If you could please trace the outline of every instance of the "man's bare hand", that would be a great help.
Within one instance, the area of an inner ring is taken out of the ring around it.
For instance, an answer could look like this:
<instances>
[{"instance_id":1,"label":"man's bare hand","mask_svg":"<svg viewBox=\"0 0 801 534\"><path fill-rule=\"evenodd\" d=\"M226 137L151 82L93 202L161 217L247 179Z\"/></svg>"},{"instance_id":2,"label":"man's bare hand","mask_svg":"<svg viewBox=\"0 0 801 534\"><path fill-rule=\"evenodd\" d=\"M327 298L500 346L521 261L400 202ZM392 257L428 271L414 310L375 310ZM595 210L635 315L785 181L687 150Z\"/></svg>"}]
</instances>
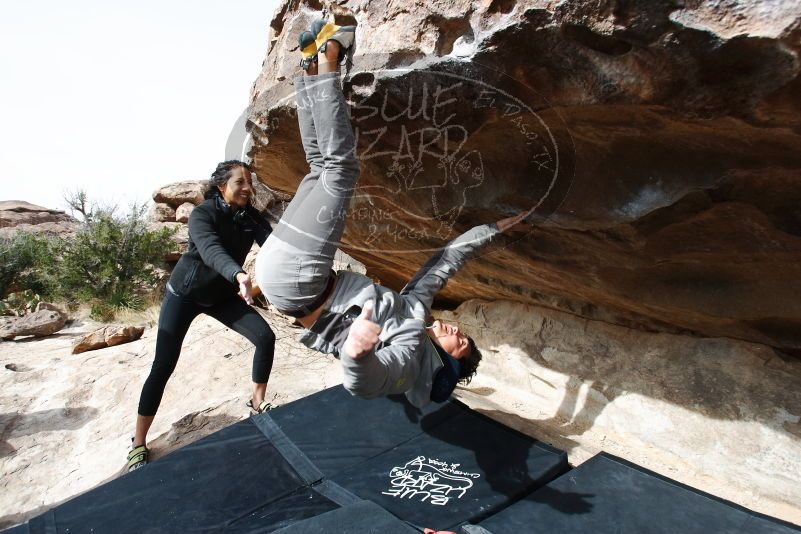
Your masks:
<instances>
[{"instance_id":1,"label":"man's bare hand","mask_svg":"<svg viewBox=\"0 0 801 534\"><path fill-rule=\"evenodd\" d=\"M521 231L530 229L532 225L529 223L523 223L524 219L534 212L534 207L529 210L524 211L513 216L499 220L496 224L500 232Z\"/></svg>"},{"instance_id":2,"label":"man's bare hand","mask_svg":"<svg viewBox=\"0 0 801 534\"><path fill-rule=\"evenodd\" d=\"M371 321L373 309L373 301L367 301L364 306L360 315L354 321L350 328L348 336L343 346L343 350L347 356L356 359L360 358L371 352L378 342L381 331L380 325Z\"/></svg>"}]
</instances>

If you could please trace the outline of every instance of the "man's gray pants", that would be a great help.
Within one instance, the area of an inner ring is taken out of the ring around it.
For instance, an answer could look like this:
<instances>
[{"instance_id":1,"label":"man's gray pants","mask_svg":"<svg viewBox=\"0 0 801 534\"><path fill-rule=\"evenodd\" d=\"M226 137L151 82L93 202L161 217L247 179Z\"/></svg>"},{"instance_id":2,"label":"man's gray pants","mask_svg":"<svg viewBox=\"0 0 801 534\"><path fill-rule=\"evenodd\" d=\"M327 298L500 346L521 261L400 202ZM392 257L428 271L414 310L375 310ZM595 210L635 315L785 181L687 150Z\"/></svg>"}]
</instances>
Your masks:
<instances>
[{"instance_id":1,"label":"man's gray pants","mask_svg":"<svg viewBox=\"0 0 801 534\"><path fill-rule=\"evenodd\" d=\"M332 267L335 253L344 230L347 211L359 174L359 167L348 109L341 87L339 73L333 72L314 76L295 78L298 122L303 145L310 170L301 182L294 197L273 233L269 236L257 258L255 271L257 283L269 301L280 311L294 315L312 313L308 307L325 289Z\"/></svg>"}]
</instances>

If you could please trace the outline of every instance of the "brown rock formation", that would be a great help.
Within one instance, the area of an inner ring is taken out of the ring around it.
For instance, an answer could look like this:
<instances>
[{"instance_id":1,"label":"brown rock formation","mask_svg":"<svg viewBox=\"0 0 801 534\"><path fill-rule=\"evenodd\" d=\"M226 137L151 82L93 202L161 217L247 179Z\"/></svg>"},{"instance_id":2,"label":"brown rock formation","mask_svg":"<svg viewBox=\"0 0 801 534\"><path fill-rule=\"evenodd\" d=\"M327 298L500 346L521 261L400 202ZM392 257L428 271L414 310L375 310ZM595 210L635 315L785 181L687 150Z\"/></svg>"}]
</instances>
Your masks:
<instances>
[{"instance_id":1,"label":"brown rock formation","mask_svg":"<svg viewBox=\"0 0 801 534\"><path fill-rule=\"evenodd\" d=\"M186 202L196 205L203 201L203 195L205 188L205 181L183 181L169 184L154 191L152 197L155 203L159 203L168 204L174 208Z\"/></svg>"},{"instance_id":2,"label":"brown rock formation","mask_svg":"<svg viewBox=\"0 0 801 534\"><path fill-rule=\"evenodd\" d=\"M357 49L345 80L363 170L342 247L390 286L400 287L434 249L467 228L534 206L541 224L528 235L506 239L462 271L441 296L452 303L473 297L536 303L587 317L642 329L732 337L767 344L794 352L801 350L801 146L801 4L788 0L766 4L752 0L718 3L546 2L515 0L405 2L351 0L334 3L284 1L271 23L271 45L261 74L254 84L248 128L255 141L252 153L257 175L271 187L292 192L306 170L295 119L291 80L298 67L297 35L323 13L341 23L357 23Z\"/></svg>"},{"instance_id":3,"label":"brown rock formation","mask_svg":"<svg viewBox=\"0 0 801 534\"><path fill-rule=\"evenodd\" d=\"M147 216L150 221L159 222L176 222L176 209L166 203L159 202L155 202L150 208Z\"/></svg>"},{"instance_id":4,"label":"brown rock formation","mask_svg":"<svg viewBox=\"0 0 801 534\"><path fill-rule=\"evenodd\" d=\"M17 337L26 336L31 336L40 337L52 334L62 329L65 325L67 320L67 316L56 309L37 309L37 311L21 317L0 317L0 339L7 340L12 340Z\"/></svg>"},{"instance_id":5,"label":"brown rock formation","mask_svg":"<svg viewBox=\"0 0 801 534\"><path fill-rule=\"evenodd\" d=\"M194 204L188 202L180 205L175 211L175 218L176 222L187 223L190 215L195 206Z\"/></svg>"},{"instance_id":6,"label":"brown rock formation","mask_svg":"<svg viewBox=\"0 0 801 534\"><path fill-rule=\"evenodd\" d=\"M74 344L72 350L72 354L78 354L84 352L118 345L131 342L140 338L144 331L144 327L113 325L108 325L92 332L77 340Z\"/></svg>"},{"instance_id":7,"label":"brown rock formation","mask_svg":"<svg viewBox=\"0 0 801 534\"><path fill-rule=\"evenodd\" d=\"M56 236L64 236L74 233L78 223L75 219L62 211L49 209L23 201L0 201L0 237L11 237L17 232L22 231L46 234Z\"/></svg>"}]
</instances>

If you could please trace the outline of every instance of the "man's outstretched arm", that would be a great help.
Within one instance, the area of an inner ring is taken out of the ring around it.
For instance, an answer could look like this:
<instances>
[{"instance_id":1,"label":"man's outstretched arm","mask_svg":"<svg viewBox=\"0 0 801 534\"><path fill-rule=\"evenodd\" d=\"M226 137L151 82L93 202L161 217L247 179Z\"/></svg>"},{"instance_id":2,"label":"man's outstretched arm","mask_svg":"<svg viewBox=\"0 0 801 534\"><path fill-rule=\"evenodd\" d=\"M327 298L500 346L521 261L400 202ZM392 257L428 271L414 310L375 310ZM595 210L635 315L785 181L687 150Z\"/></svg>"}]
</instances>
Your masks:
<instances>
[{"instance_id":1,"label":"man's outstretched arm","mask_svg":"<svg viewBox=\"0 0 801 534\"><path fill-rule=\"evenodd\" d=\"M488 243L499 233L520 229L524 226L523 220L532 212L529 210L508 218L503 219L495 223L478 226L467 231L449 243L436 254L429 259L426 263L414 276L401 292L401 295L415 295L430 311L433 300L437 293L443 289L450 278L470 259L475 256L480 249Z\"/></svg>"}]
</instances>

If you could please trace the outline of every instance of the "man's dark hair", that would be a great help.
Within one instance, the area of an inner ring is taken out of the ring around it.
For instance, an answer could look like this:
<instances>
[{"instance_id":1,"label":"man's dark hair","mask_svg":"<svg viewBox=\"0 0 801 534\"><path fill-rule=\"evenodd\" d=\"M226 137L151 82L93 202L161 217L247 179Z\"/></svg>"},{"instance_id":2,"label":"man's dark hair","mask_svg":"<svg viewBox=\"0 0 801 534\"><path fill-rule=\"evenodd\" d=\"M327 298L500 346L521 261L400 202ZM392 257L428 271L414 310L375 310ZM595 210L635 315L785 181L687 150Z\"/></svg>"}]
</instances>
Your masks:
<instances>
[{"instance_id":1,"label":"man's dark hair","mask_svg":"<svg viewBox=\"0 0 801 534\"><path fill-rule=\"evenodd\" d=\"M482 354L478 349L474 341L471 337L467 337L471 351L470 354L464 357L459 360L461 370L460 371L460 378L459 382L465 385L469 384L476 373L483 356Z\"/></svg>"},{"instance_id":2,"label":"man's dark hair","mask_svg":"<svg viewBox=\"0 0 801 534\"><path fill-rule=\"evenodd\" d=\"M232 171L239 166L253 173L251 166L244 162L237 160L228 160L219 163L208 181L204 194L204 198L208 199L213 197L219 193L218 187L226 183L230 178Z\"/></svg>"}]
</instances>

